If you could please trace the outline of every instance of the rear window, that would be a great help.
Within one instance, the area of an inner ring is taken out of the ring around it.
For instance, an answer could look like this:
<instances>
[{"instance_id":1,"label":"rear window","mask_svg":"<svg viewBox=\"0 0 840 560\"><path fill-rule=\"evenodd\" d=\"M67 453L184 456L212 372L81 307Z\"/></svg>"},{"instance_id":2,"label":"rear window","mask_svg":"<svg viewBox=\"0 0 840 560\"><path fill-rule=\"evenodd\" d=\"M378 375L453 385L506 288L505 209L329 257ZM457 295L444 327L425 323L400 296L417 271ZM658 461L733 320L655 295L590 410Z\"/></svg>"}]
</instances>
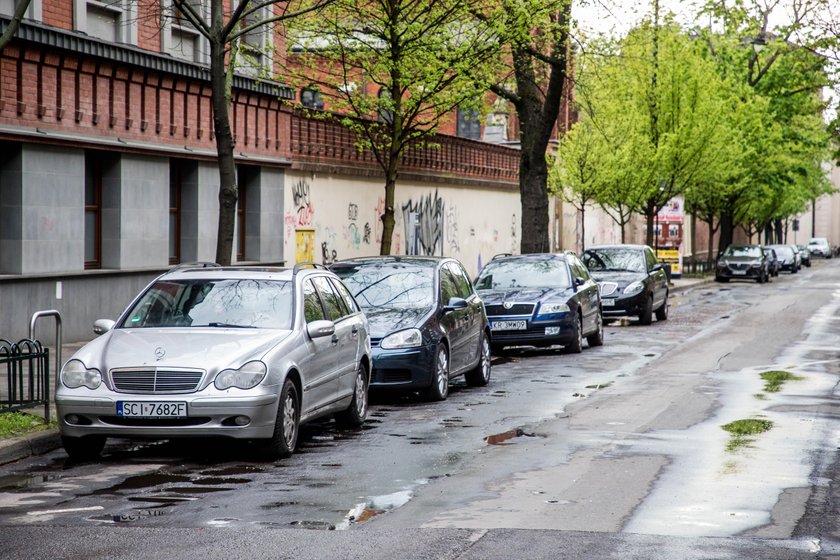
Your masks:
<instances>
[{"instance_id":1,"label":"rear window","mask_svg":"<svg viewBox=\"0 0 840 560\"><path fill-rule=\"evenodd\" d=\"M435 304L434 268L398 263L389 263L385 265L377 264L366 264L333 266L332 270L341 279L361 308L384 307L415 308L428 308Z\"/></svg>"}]
</instances>

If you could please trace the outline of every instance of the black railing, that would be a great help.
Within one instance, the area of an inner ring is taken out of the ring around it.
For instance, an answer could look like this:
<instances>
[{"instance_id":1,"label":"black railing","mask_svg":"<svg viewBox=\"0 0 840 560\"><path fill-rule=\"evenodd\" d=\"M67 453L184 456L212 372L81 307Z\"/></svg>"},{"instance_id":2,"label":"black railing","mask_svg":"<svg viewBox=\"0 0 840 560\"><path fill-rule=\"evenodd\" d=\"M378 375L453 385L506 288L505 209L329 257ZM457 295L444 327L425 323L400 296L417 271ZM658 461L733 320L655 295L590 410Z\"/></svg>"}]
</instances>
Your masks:
<instances>
[{"instance_id":1,"label":"black railing","mask_svg":"<svg viewBox=\"0 0 840 560\"><path fill-rule=\"evenodd\" d=\"M15 344L0 338L0 413L13 411L41 405L45 406L45 421L49 419L50 388L49 361L49 349L42 346L40 342L36 340L24 339Z\"/></svg>"}]
</instances>

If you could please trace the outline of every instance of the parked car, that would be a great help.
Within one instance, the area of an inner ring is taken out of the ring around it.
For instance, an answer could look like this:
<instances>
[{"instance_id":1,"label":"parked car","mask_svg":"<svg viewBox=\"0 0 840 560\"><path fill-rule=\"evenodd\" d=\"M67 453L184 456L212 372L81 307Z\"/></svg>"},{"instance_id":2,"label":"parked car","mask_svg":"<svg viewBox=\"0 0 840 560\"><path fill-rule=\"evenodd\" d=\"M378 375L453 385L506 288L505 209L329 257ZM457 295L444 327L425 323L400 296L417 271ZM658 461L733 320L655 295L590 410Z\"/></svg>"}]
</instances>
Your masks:
<instances>
[{"instance_id":1,"label":"parked car","mask_svg":"<svg viewBox=\"0 0 840 560\"><path fill-rule=\"evenodd\" d=\"M187 436L216 436L254 440L268 458L285 458L294 452L301 423L333 414L341 425L358 428L366 418L371 358L367 319L340 279L321 265L298 265L293 268L178 267L156 278L141 292L116 321L97 320L94 330L101 335L76 352L61 370L56 400L63 446L73 460L98 456L107 437L169 438Z\"/></svg>"},{"instance_id":2,"label":"parked car","mask_svg":"<svg viewBox=\"0 0 840 560\"><path fill-rule=\"evenodd\" d=\"M788 271L792 273L797 273L801 267L801 259L798 252L795 250L794 246L786 244L775 244L766 246L775 250L780 262L780 270L784 271Z\"/></svg>"},{"instance_id":3,"label":"parked car","mask_svg":"<svg viewBox=\"0 0 840 560\"><path fill-rule=\"evenodd\" d=\"M620 244L622 245L602 245L589 247L582 255L582 260L600 287L602 309L604 317L610 317L634 315L638 317L641 324L651 324L654 312L658 321L665 321L668 316L668 302L669 292L667 275L663 264L659 263L652 249L645 245Z\"/></svg>"},{"instance_id":4,"label":"parked car","mask_svg":"<svg viewBox=\"0 0 840 560\"><path fill-rule=\"evenodd\" d=\"M772 277L778 277L781 265L776 253L774 249L769 247L764 247L763 251L768 262L768 266L769 272Z\"/></svg>"},{"instance_id":5,"label":"parked car","mask_svg":"<svg viewBox=\"0 0 840 560\"><path fill-rule=\"evenodd\" d=\"M833 254L830 244L826 238L811 238L808 243L807 246L812 255L824 258L832 258Z\"/></svg>"},{"instance_id":6,"label":"parked car","mask_svg":"<svg viewBox=\"0 0 840 560\"><path fill-rule=\"evenodd\" d=\"M733 244L729 246L719 258L716 265L715 280L721 282L727 282L731 279L751 279L761 283L768 281L770 275L768 262L764 254L762 246L755 244L737 245Z\"/></svg>"},{"instance_id":7,"label":"parked car","mask_svg":"<svg viewBox=\"0 0 840 560\"><path fill-rule=\"evenodd\" d=\"M536 254L496 256L483 267L475 283L476 290L484 301L491 327L493 349L499 350L506 346L529 346L544 347L561 344L568 352L581 353L585 337L590 347L602 345L604 334L599 289L586 267L574 253L554 254L542 253Z\"/></svg>"},{"instance_id":8,"label":"parked car","mask_svg":"<svg viewBox=\"0 0 840 560\"><path fill-rule=\"evenodd\" d=\"M798 251L802 265L806 267L811 267L812 262L811 259L811 255L810 251L806 245L798 244L800 245L794 245L798 250Z\"/></svg>"},{"instance_id":9,"label":"parked car","mask_svg":"<svg viewBox=\"0 0 840 560\"><path fill-rule=\"evenodd\" d=\"M344 281L366 314L370 323L373 360L371 388L419 391L429 400L442 400L448 398L450 378L463 375L468 385L483 386L488 384L491 373L491 334L484 306L461 263L452 258L430 257L397 257L384 256L356 258L338 261L330 267Z\"/></svg>"}]
</instances>

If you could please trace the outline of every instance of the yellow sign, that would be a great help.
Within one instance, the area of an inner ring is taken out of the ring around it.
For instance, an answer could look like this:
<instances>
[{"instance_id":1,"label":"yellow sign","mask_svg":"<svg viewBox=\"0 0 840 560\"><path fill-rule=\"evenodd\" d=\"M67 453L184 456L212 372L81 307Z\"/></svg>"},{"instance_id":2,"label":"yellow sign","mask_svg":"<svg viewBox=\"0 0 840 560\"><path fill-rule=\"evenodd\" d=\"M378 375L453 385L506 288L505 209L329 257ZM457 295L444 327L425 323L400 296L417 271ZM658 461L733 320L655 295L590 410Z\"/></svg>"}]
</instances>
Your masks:
<instances>
[{"instance_id":1,"label":"yellow sign","mask_svg":"<svg viewBox=\"0 0 840 560\"><path fill-rule=\"evenodd\" d=\"M295 230L296 236L296 250L295 261L296 263L305 262L314 262L315 236L315 230L308 228L299 228Z\"/></svg>"},{"instance_id":2,"label":"yellow sign","mask_svg":"<svg viewBox=\"0 0 840 560\"><path fill-rule=\"evenodd\" d=\"M658 260L662 263L669 264L670 266L672 276L681 276L682 268L682 257L680 249L659 249L655 251Z\"/></svg>"}]
</instances>

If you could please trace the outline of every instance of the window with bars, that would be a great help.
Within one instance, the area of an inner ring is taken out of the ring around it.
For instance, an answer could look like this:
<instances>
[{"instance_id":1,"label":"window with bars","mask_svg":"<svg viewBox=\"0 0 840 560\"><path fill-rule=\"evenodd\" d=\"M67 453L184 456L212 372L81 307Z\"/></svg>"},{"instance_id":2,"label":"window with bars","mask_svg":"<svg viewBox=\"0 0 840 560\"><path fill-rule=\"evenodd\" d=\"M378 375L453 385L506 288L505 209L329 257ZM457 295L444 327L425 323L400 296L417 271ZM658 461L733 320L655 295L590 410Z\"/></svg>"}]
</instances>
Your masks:
<instances>
[{"instance_id":1,"label":"window with bars","mask_svg":"<svg viewBox=\"0 0 840 560\"><path fill-rule=\"evenodd\" d=\"M481 138L481 127L480 116L477 110L473 108L459 107L457 113L457 127L456 136L477 140Z\"/></svg>"},{"instance_id":2,"label":"window with bars","mask_svg":"<svg viewBox=\"0 0 840 560\"><path fill-rule=\"evenodd\" d=\"M184 167L181 161L173 160L170 163L169 207L169 264L177 264L181 262L181 205L184 176Z\"/></svg>"},{"instance_id":3,"label":"window with bars","mask_svg":"<svg viewBox=\"0 0 840 560\"><path fill-rule=\"evenodd\" d=\"M101 269L102 221L102 198L103 166L101 154L93 153L87 153L85 159L85 191L84 214L84 269Z\"/></svg>"},{"instance_id":4,"label":"window with bars","mask_svg":"<svg viewBox=\"0 0 840 560\"><path fill-rule=\"evenodd\" d=\"M311 86L301 89L300 99L303 106L311 109L320 110L324 110L324 100L319 90Z\"/></svg>"},{"instance_id":5,"label":"window with bars","mask_svg":"<svg viewBox=\"0 0 840 560\"><path fill-rule=\"evenodd\" d=\"M209 62L209 47L205 38L200 34L183 9L173 0L161 0L163 11L166 15L165 27L163 35L164 40L163 51L175 57L190 61L201 63ZM209 15L209 0L186 0L183 2L189 5L206 22Z\"/></svg>"}]
</instances>

